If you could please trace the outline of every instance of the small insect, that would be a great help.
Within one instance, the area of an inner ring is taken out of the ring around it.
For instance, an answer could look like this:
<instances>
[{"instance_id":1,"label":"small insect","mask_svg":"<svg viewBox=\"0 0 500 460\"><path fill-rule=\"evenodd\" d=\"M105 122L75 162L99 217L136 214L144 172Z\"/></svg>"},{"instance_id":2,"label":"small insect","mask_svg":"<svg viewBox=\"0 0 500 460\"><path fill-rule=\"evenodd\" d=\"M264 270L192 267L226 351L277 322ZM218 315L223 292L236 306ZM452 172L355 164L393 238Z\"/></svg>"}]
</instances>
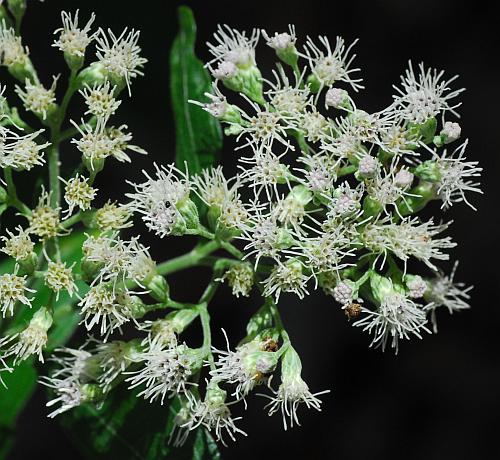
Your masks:
<instances>
[{"instance_id":1,"label":"small insect","mask_svg":"<svg viewBox=\"0 0 500 460\"><path fill-rule=\"evenodd\" d=\"M357 303L351 303L344 307L344 310L346 315L348 319L349 320L353 319L359 316L361 312L361 305Z\"/></svg>"},{"instance_id":2,"label":"small insect","mask_svg":"<svg viewBox=\"0 0 500 460\"><path fill-rule=\"evenodd\" d=\"M269 337L268 337L264 339L264 343L262 347L262 351L272 352L276 352L278 350L279 346L278 347L278 342L273 339Z\"/></svg>"}]
</instances>

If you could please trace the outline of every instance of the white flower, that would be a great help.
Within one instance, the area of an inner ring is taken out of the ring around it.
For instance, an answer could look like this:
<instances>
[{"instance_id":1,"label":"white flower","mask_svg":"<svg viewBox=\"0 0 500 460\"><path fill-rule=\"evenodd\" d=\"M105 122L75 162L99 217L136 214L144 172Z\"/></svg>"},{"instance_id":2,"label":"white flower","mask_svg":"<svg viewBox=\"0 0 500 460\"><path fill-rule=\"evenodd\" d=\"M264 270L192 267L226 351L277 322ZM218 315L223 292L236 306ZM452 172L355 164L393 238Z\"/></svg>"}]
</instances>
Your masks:
<instances>
[{"instance_id":1,"label":"white flower","mask_svg":"<svg viewBox=\"0 0 500 460\"><path fill-rule=\"evenodd\" d=\"M469 179L479 177L482 170L477 161L466 161L465 154L465 150L468 144L467 140L450 154L445 149L441 156L434 150L429 149L437 166L440 176L437 185L437 194L443 202L442 208L449 208L453 203L464 202L474 210L477 210L468 200L464 193L469 192L482 193L479 187L480 183Z\"/></svg>"},{"instance_id":2,"label":"white flower","mask_svg":"<svg viewBox=\"0 0 500 460\"><path fill-rule=\"evenodd\" d=\"M442 249L447 249L455 247L456 243L452 242L451 237L437 238L434 237L447 229L450 224L435 225L432 219L426 222L422 222L416 217L411 218L409 217L404 219L398 224L392 223L384 219L378 222L368 224L363 231L361 236L365 246L374 252L384 255L384 261L388 252L392 252L397 257L405 262L405 266L410 257L414 257L422 261L431 269L436 270L435 266L430 260L449 260L449 255L441 252Z\"/></svg>"},{"instance_id":3,"label":"white flower","mask_svg":"<svg viewBox=\"0 0 500 460\"><path fill-rule=\"evenodd\" d=\"M53 77L53 82L50 88L46 89L41 83L34 83L28 78L25 79L25 87L23 91L18 85L15 90L22 101L26 110L31 111L44 120L57 108L55 91L57 83L58 77Z\"/></svg>"},{"instance_id":4,"label":"white flower","mask_svg":"<svg viewBox=\"0 0 500 460\"><path fill-rule=\"evenodd\" d=\"M420 306L402 294L395 291L386 295L377 309L373 311L363 307L361 311L367 315L353 324L362 328L375 336L369 346L381 347L383 352L389 341L392 348L398 353L399 340L406 339L410 339L411 334L422 339L421 331L431 332L425 326L427 322L425 309Z\"/></svg>"},{"instance_id":5,"label":"white flower","mask_svg":"<svg viewBox=\"0 0 500 460\"><path fill-rule=\"evenodd\" d=\"M394 108L398 116L406 120L416 123L423 123L428 119L442 113L450 112L457 116L459 114L454 110L459 107L462 103L455 103L450 101L457 97L465 89L451 90L449 86L458 76L455 76L447 80L443 79L444 71L438 71L429 67L426 71L423 63L419 63L419 72L417 77L410 60L409 66L405 73L401 78L401 88L394 86L397 92L394 96Z\"/></svg>"},{"instance_id":6,"label":"white flower","mask_svg":"<svg viewBox=\"0 0 500 460\"><path fill-rule=\"evenodd\" d=\"M14 307L17 302L19 302L31 308L32 297L31 299L27 297L27 293L34 293L36 291L26 286L26 282L27 276L17 276L17 270L12 274L6 273L0 276L0 308L3 318L11 316L14 314Z\"/></svg>"},{"instance_id":7,"label":"white flower","mask_svg":"<svg viewBox=\"0 0 500 460\"><path fill-rule=\"evenodd\" d=\"M61 178L60 179L65 185L65 191L64 198L69 207L66 212L68 216L72 214L75 207L77 207L83 211L89 209L92 201L96 197L97 189L93 188L88 182L88 178L78 175L67 181Z\"/></svg>"},{"instance_id":8,"label":"white flower","mask_svg":"<svg viewBox=\"0 0 500 460\"><path fill-rule=\"evenodd\" d=\"M312 104L310 96L310 91L307 85L303 84L302 78L296 79L294 85L291 84L283 68L279 67L278 71L272 70L276 81L267 81L271 88L270 90L266 91L274 111L278 113L281 119L287 119L300 126L299 120L302 113Z\"/></svg>"},{"instance_id":9,"label":"white flower","mask_svg":"<svg viewBox=\"0 0 500 460\"><path fill-rule=\"evenodd\" d=\"M0 131L0 168L10 167L19 171L30 170L37 165L42 165L46 162L43 157L43 150L51 144L47 143L38 144L35 140L44 130L41 130L21 136L9 129L2 128Z\"/></svg>"},{"instance_id":10,"label":"white flower","mask_svg":"<svg viewBox=\"0 0 500 460\"><path fill-rule=\"evenodd\" d=\"M353 288L351 284L346 281L341 281L337 283L332 293L335 300L342 305L350 304L353 300Z\"/></svg>"},{"instance_id":11,"label":"white flower","mask_svg":"<svg viewBox=\"0 0 500 460\"><path fill-rule=\"evenodd\" d=\"M252 267L249 263L239 263L231 266L224 274L221 281L227 280L229 286L232 290L232 294L239 299L240 295L248 297L254 284L254 271Z\"/></svg>"},{"instance_id":12,"label":"white flower","mask_svg":"<svg viewBox=\"0 0 500 460\"><path fill-rule=\"evenodd\" d=\"M186 421L182 420L181 416L177 421L177 426L181 431L177 434L175 444L177 446L182 445L187 438L187 433L194 430L200 426L204 427L210 431L214 431L216 440L226 446L224 435L227 434L234 442L236 433L242 434L246 436L245 432L235 426L235 422L241 419L241 417L233 418L230 410L228 406L225 402L226 398L226 392L218 387L217 383L209 382L207 386L205 397L203 401L188 394L188 404L186 417ZM181 430L185 430L184 434Z\"/></svg>"},{"instance_id":13,"label":"white flower","mask_svg":"<svg viewBox=\"0 0 500 460\"><path fill-rule=\"evenodd\" d=\"M136 342L114 341L107 343L97 342L96 345L92 352L100 368L101 372L98 377L97 380L106 391L116 378L126 370L131 363L135 356L136 350Z\"/></svg>"},{"instance_id":14,"label":"white flower","mask_svg":"<svg viewBox=\"0 0 500 460\"><path fill-rule=\"evenodd\" d=\"M464 283L454 281L455 273L459 262L455 262L451 274L447 276L440 272L434 278L427 280L427 289L424 294L425 300L430 302L427 308L431 313L431 321L433 325L434 332L437 332L436 309L440 307L446 307L451 315L454 312L470 308L469 301L470 297L469 293L473 286L466 287Z\"/></svg>"},{"instance_id":15,"label":"white flower","mask_svg":"<svg viewBox=\"0 0 500 460\"><path fill-rule=\"evenodd\" d=\"M251 65L255 65L255 48L259 39L259 30L254 28L248 38L245 32L241 32L226 25L218 25L217 31L214 35L215 44L207 43L210 52L214 57L207 65L217 62L228 62L242 68L247 67Z\"/></svg>"},{"instance_id":16,"label":"white flower","mask_svg":"<svg viewBox=\"0 0 500 460\"><path fill-rule=\"evenodd\" d=\"M448 122L445 122L444 126L440 133L441 136L444 136L444 140L445 144L453 142L458 139L460 138L461 132L461 128L459 124L455 122L451 122L447 121Z\"/></svg>"},{"instance_id":17,"label":"white flower","mask_svg":"<svg viewBox=\"0 0 500 460\"><path fill-rule=\"evenodd\" d=\"M232 384L237 384L233 395L238 399L244 398L258 385L267 382L271 373L276 367L278 356L274 351L268 351L269 343L271 339L265 340L258 338L237 347L235 352L230 351L229 344L226 335L227 351L214 349L218 356L216 363L216 368L209 372L215 382L223 381Z\"/></svg>"},{"instance_id":18,"label":"white flower","mask_svg":"<svg viewBox=\"0 0 500 460\"><path fill-rule=\"evenodd\" d=\"M242 136L245 136L247 141L245 144L239 146L238 149L241 149L249 145L256 145L258 149L260 145L271 147L275 140L293 151L294 148L287 139L287 130L295 127L294 123L287 117L282 115L278 112L264 108L251 101L243 95L244 98L248 100L256 115L251 116L242 111L240 112L245 123L238 125L238 129L239 133L237 137L238 142Z\"/></svg>"},{"instance_id":19,"label":"white flower","mask_svg":"<svg viewBox=\"0 0 500 460\"><path fill-rule=\"evenodd\" d=\"M48 193L43 190L39 198L38 204L31 214L28 218L30 223L28 231L36 235L43 240L46 240L54 237L58 235L60 230L60 223L59 214L60 208L54 208L50 206L51 198L51 193Z\"/></svg>"},{"instance_id":20,"label":"white flower","mask_svg":"<svg viewBox=\"0 0 500 460\"><path fill-rule=\"evenodd\" d=\"M336 224L327 229L317 237L308 237L302 239L299 247L297 248L302 254L305 259L305 266L315 275L327 272L338 271L353 264L342 260L346 257L354 255L354 251L350 247L352 242L347 228L341 224Z\"/></svg>"},{"instance_id":21,"label":"white flower","mask_svg":"<svg viewBox=\"0 0 500 460\"><path fill-rule=\"evenodd\" d=\"M255 268L258 264L261 257L270 257L279 261L279 253L284 249L291 244L292 233L281 228L275 215L267 216L261 214L257 214L252 217L251 224L247 228L243 229L243 234L240 238L247 242L244 248L247 253L246 257L255 257Z\"/></svg>"},{"instance_id":22,"label":"white flower","mask_svg":"<svg viewBox=\"0 0 500 460\"><path fill-rule=\"evenodd\" d=\"M298 121L298 125L297 128L302 131L307 141L314 143L324 141L329 136L331 131L329 122L315 107L313 109L302 114Z\"/></svg>"},{"instance_id":23,"label":"white flower","mask_svg":"<svg viewBox=\"0 0 500 460\"><path fill-rule=\"evenodd\" d=\"M144 150L137 146L129 144L132 139L132 135L123 131L128 127L124 125L116 127L105 128L106 119L99 119L94 129L90 125L84 124L81 128L73 120L72 122L81 135L81 139L71 139L81 153L82 152L84 161L89 165L91 170L99 170L102 166L102 162L111 155L120 162L131 162L130 157L124 152L128 149L138 153L145 154Z\"/></svg>"},{"instance_id":24,"label":"white flower","mask_svg":"<svg viewBox=\"0 0 500 460\"><path fill-rule=\"evenodd\" d=\"M84 114L90 114L106 120L110 118L116 111L121 104L121 101L115 99L114 94L116 90L116 86L112 86L108 80L102 84L95 84L91 87L88 86L79 92L84 98L88 109Z\"/></svg>"},{"instance_id":25,"label":"white flower","mask_svg":"<svg viewBox=\"0 0 500 460\"><path fill-rule=\"evenodd\" d=\"M70 56L84 57L86 49L91 42L95 38L96 34L89 34L92 25L95 19L95 15L93 12L90 18L86 25L82 28L78 28L78 18L79 10L77 10L73 18L72 18L70 13L63 11L61 12L61 16L63 27L54 31L54 34L60 34L58 40L55 41L52 46L59 48L62 52L66 53Z\"/></svg>"},{"instance_id":26,"label":"white flower","mask_svg":"<svg viewBox=\"0 0 500 460\"><path fill-rule=\"evenodd\" d=\"M334 158L330 155L322 153L312 155L299 157L298 160L305 165L305 168L296 168L296 170L302 173L304 177L301 181L310 191L325 194L331 190L336 179L336 174L340 163L339 160Z\"/></svg>"},{"instance_id":27,"label":"white flower","mask_svg":"<svg viewBox=\"0 0 500 460\"><path fill-rule=\"evenodd\" d=\"M325 107L343 108L349 101L349 96L346 90L339 88L330 88L325 95Z\"/></svg>"},{"instance_id":28,"label":"white flower","mask_svg":"<svg viewBox=\"0 0 500 460\"><path fill-rule=\"evenodd\" d=\"M230 79L236 76L238 72L238 69L235 64L231 62L224 61L219 63L217 69L211 69L211 74L215 79L224 81L225 80Z\"/></svg>"},{"instance_id":29,"label":"white flower","mask_svg":"<svg viewBox=\"0 0 500 460\"><path fill-rule=\"evenodd\" d=\"M212 84L213 92L205 92L204 95L210 102L203 103L199 101L190 100L187 102L200 106L208 113L214 117L218 119L223 119L227 112L229 107L226 97L222 93L215 82Z\"/></svg>"},{"instance_id":30,"label":"white flower","mask_svg":"<svg viewBox=\"0 0 500 460\"><path fill-rule=\"evenodd\" d=\"M298 355L291 345L284 355L282 364L281 383L275 397L271 397L266 395L261 395L272 400L266 407L270 407L269 412L270 417L280 409L282 414L284 429L287 430L288 426L300 425L297 413L299 405L303 404L309 409L314 409L321 412L321 401L317 396L330 392L328 390L312 394L309 390L308 386L301 377L302 366Z\"/></svg>"},{"instance_id":31,"label":"white flower","mask_svg":"<svg viewBox=\"0 0 500 460\"><path fill-rule=\"evenodd\" d=\"M428 286L427 282L420 276L416 275L416 276L407 277L406 286L409 290L408 295L411 298L422 298L427 290Z\"/></svg>"},{"instance_id":32,"label":"white flower","mask_svg":"<svg viewBox=\"0 0 500 460\"><path fill-rule=\"evenodd\" d=\"M94 326L100 326L100 334L106 337L117 328L119 328L125 323L134 319L132 310L133 300L127 292L111 288L103 284L98 284L95 286L91 287L79 304L81 308L81 313L84 317L81 323L83 323L89 332Z\"/></svg>"},{"instance_id":33,"label":"white flower","mask_svg":"<svg viewBox=\"0 0 500 460\"><path fill-rule=\"evenodd\" d=\"M375 176L379 170L380 164L377 159L373 157L368 154L364 154L361 158L358 165L358 173L363 177L371 178Z\"/></svg>"},{"instance_id":34,"label":"white flower","mask_svg":"<svg viewBox=\"0 0 500 460\"><path fill-rule=\"evenodd\" d=\"M93 284L97 282L111 282L114 287L120 282L124 283L128 278L140 285L144 281L152 277L156 271L156 266L149 254L147 248L140 244L137 237L133 238L128 241L122 240L115 232L110 235L102 235L96 238L92 237L88 238L83 245L83 249L86 261L94 263L98 266L98 274Z\"/></svg>"},{"instance_id":35,"label":"white flower","mask_svg":"<svg viewBox=\"0 0 500 460\"><path fill-rule=\"evenodd\" d=\"M130 227L133 223L129 221L132 216L131 210L125 205L121 205L109 201L100 208L96 210L95 217L96 224L101 231L105 232L111 230L116 230Z\"/></svg>"},{"instance_id":36,"label":"white flower","mask_svg":"<svg viewBox=\"0 0 500 460\"><path fill-rule=\"evenodd\" d=\"M23 47L21 37L16 35L14 29L6 25L5 19L1 19L0 26L0 63L8 67L18 64L19 65L25 65L29 60L29 51L27 47Z\"/></svg>"},{"instance_id":37,"label":"white flower","mask_svg":"<svg viewBox=\"0 0 500 460\"><path fill-rule=\"evenodd\" d=\"M131 376L125 380L130 384L129 388L134 388L144 384L145 388L138 395L143 397L151 402L159 399L162 405L166 397L174 394L185 393L187 390L187 386L192 385L189 380L194 370L195 360L193 355L185 344L175 345L168 348L152 345L143 352L138 354L134 357L134 361L139 362L144 362L143 367L136 371L130 372Z\"/></svg>"},{"instance_id":38,"label":"white flower","mask_svg":"<svg viewBox=\"0 0 500 460\"><path fill-rule=\"evenodd\" d=\"M14 356L13 364L15 365L33 355L37 355L39 361L44 362L42 351L46 346L48 339L47 333L52 324L52 316L44 306L34 314L27 327L19 333L9 338L7 342L13 342L3 357Z\"/></svg>"},{"instance_id":39,"label":"white flower","mask_svg":"<svg viewBox=\"0 0 500 460\"><path fill-rule=\"evenodd\" d=\"M130 193L126 195L133 200L128 207L135 212L142 214L142 218L148 229L152 231L158 236L163 237L172 233L176 224L181 217L176 205L188 198L191 186L186 176L172 165L159 167L155 163L156 177L151 177L144 171L147 181L143 184L132 184L135 189L135 193Z\"/></svg>"},{"instance_id":40,"label":"white flower","mask_svg":"<svg viewBox=\"0 0 500 460\"><path fill-rule=\"evenodd\" d=\"M19 261L25 260L33 254L34 248L34 244L29 236L29 232L20 226L16 227L18 233L15 234L7 230L8 237L4 236L0 237L5 243L4 247L0 249L1 251Z\"/></svg>"},{"instance_id":41,"label":"white flower","mask_svg":"<svg viewBox=\"0 0 500 460\"><path fill-rule=\"evenodd\" d=\"M360 70L357 68L350 68L353 61L356 55L350 55L351 51L357 40L356 40L346 49L343 38L337 37L333 50L326 36L320 36L319 41L326 51L324 51L314 43L309 36L307 39L304 51L305 53L304 57L309 60L309 64L312 72L318 81L321 87L330 86L339 81L350 84L356 92L364 87L359 83L363 80L358 78L354 78L350 75Z\"/></svg>"},{"instance_id":42,"label":"white flower","mask_svg":"<svg viewBox=\"0 0 500 460\"><path fill-rule=\"evenodd\" d=\"M308 294L307 283L310 277L305 274L303 264L297 259L290 259L283 263L279 262L272 270L268 278L263 282L264 290L264 296L274 296L277 303L282 292L290 293L294 293L301 299Z\"/></svg>"},{"instance_id":43,"label":"white flower","mask_svg":"<svg viewBox=\"0 0 500 460\"><path fill-rule=\"evenodd\" d=\"M278 196L278 184L289 184L289 180L290 174L288 166L280 161L285 154L277 155L272 152L271 148L263 144L259 147L252 144L253 156L240 158L239 161L245 165L250 165L250 167L239 166L243 173L240 176L242 182L249 182L254 191L254 195L258 199L263 190L264 190L269 201L271 201L272 192Z\"/></svg>"},{"instance_id":44,"label":"white flower","mask_svg":"<svg viewBox=\"0 0 500 460\"><path fill-rule=\"evenodd\" d=\"M266 41L266 45L277 51L285 51L290 49L294 47L297 39L294 25L288 25L288 32L279 33L275 32L274 36L268 35L266 31L262 29L262 33Z\"/></svg>"},{"instance_id":45,"label":"white flower","mask_svg":"<svg viewBox=\"0 0 500 460\"><path fill-rule=\"evenodd\" d=\"M58 300L60 292L64 290L68 292L68 293L71 298L78 289L74 281L74 277L72 271L72 269L76 263L75 263L68 268L64 262L54 262L49 260L46 273L45 274L45 283L50 289L56 293L56 300Z\"/></svg>"},{"instance_id":46,"label":"white flower","mask_svg":"<svg viewBox=\"0 0 500 460\"><path fill-rule=\"evenodd\" d=\"M107 33L102 29L100 29L96 38L97 46L96 55L100 63L108 74L113 83L119 83L123 81L127 86L130 95L130 90L131 80L136 77L144 75L141 69L148 60L140 56L141 50L137 43L140 35L139 31L124 29L122 33L117 37L109 28Z\"/></svg>"},{"instance_id":47,"label":"white flower","mask_svg":"<svg viewBox=\"0 0 500 460\"><path fill-rule=\"evenodd\" d=\"M98 390L97 386L90 383L96 379L99 373L99 367L97 363L90 353L82 349L76 349L64 348L55 351L64 353L64 356L56 356L51 359L61 367L54 371L50 377L43 377L39 382L55 391L55 398L47 403L48 408L60 403L60 407L49 414L48 417L52 418L62 413L80 405L85 402L99 401L102 396L102 391Z\"/></svg>"},{"instance_id":48,"label":"white flower","mask_svg":"<svg viewBox=\"0 0 500 460\"><path fill-rule=\"evenodd\" d=\"M364 184L362 183L355 188L351 188L350 184L346 181L336 188L329 206L329 211L327 215L328 219L334 219L338 217L346 218L347 217L357 217L357 213L360 213L361 206L361 202L364 192Z\"/></svg>"}]
</instances>

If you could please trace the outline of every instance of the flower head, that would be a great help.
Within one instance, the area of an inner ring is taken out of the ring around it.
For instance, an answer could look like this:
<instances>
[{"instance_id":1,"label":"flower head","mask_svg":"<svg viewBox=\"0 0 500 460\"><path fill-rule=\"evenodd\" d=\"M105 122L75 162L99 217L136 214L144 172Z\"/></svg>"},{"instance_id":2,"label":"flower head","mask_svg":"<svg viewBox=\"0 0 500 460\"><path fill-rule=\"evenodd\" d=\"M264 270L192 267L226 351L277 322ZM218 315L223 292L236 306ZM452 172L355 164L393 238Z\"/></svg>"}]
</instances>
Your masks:
<instances>
[{"instance_id":1,"label":"flower head","mask_svg":"<svg viewBox=\"0 0 500 460\"><path fill-rule=\"evenodd\" d=\"M39 82L34 83L26 77L24 90L17 86L16 87L16 92L22 101L26 109L27 110L31 111L44 120L57 109L55 91L58 77L54 77L51 87L47 89Z\"/></svg>"},{"instance_id":2,"label":"flower head","mask_svg":"<svg viewBox=\"0 0 500 460\"><path fill-rule=\"evenodd\" d=\"M459 116L455 110L462 104L450 101L456 98L465 89L451 90L449 85L459 76L455 76L447 80L443 79L444 71L440 71L430 68L426 69L423 63L419 63L417 76L410 61L409 66L405 73L401 78L401 88L394 86L397 92L394 98L394 106L397 110L398 115L404 119L416 123L423 123L430 118L442 113L450 112L457 116Z\"/></svg>"},{"instance_id":3,"label":"flower head","mask_svg":"<svg viewBox=\"0 0 500 460\"><path fill-rule=\"evenodd\" d=\"M85 50L95 37L97 34L90 34L91 27L95 19L95 15L93 12L87 24L83 28L79 28L78 19L79 10L77 10L73 18L70 13L63 11L61 16L63 27L54 31L54 34L59 34L59 38L54 42L52 46L56 47L69 56L74 56L83 58L85 54Z\"/></svg>"},{"instance_id":4,"label":"flower head","mask_svg":"<svg viewBox=\"0 0 500 460\"><path fill-rule=\"evenodd\" d=\"M303 403L307 408L321 411L321 400L316 396L330 392L328 390L313 394L309 390L308 386L302 378L301 373L302 367L300 359L293 347L289 346L282 359L281 383L275 397L264 396L268 397L272 401L265 407L269 407L269 416L281 410L285 431L289 426L300 425L297 413L298 407Z\"/></svg>"},{"instance_id":5,"label":"flower head","mask_svg":"<svg viewBox=\"0 0 500 460\"><path fill-rule=\"evenodd\" d=\"M148 60L140 56L141 50L137 43L140 35L139 31L123 29L125 30L117 37L109 28L107 32L100 28L96 38L97 46L97 50L96 54L100 63L103 67L109 78L113 84L126 84L130 93L131 80L136 77L143 75L142 68Z\"/></svg>"}]
</instances>

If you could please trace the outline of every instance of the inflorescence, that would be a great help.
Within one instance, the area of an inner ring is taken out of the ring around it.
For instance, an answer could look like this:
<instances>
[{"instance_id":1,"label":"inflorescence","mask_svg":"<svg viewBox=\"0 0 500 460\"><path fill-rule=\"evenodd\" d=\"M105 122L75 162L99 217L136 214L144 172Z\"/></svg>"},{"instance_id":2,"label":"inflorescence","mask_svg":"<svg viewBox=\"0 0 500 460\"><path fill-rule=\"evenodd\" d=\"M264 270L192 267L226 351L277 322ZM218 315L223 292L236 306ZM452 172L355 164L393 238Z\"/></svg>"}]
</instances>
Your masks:
<instances>
[{"instance_id":1,"label":"inflorescence","mask_svg":"<svg viewBox=\"0 0 500 460\"><path fill-rule=\"evenodd\" d=\"M302 363L281 320L277 305L285 307L289 293L301 298L321 289L355 326L371 335L371 346L398 349L401 341L436 331L437 310L453 312L467 308L470 288L454 281L456 265L448 276L438 267L456 244L448 234L450 223L417 215L424 207L437 201L443 211L462 201L472 207L469 194L480 191L477 179L482 169L464 156L468 140L461 141L461 127L456 121L460 92L443 72L410 63L387 108L369 114L357 106L363 85L352 48L339 36L333 42L322 36L301 41L291 25L288 31L274 34L254 29L249 34L220 25L208 47L213 57L206 65L213 77L213 88L204 101L192 101L224 124L226 136L233 137L240 167L237 176L227 178L220 165L191 176L172 165L155 165L141 183L128 184L122 203L111 202L95 207L98 175L110 161L129 162L146 151L134 145L127 126L112 124L122 95L141 74L146 60L141 55L138 31L93 30L94 15L81 27L77 13L64 13L53 46L62 52L71 73L64 99L56 99L57 76L48 87L41 82L12 17L0 13L0 64L18 81L15 90L24 109L42 125L34 130L0 90L0 163L6 180L0 189L1 211L12 206L26 221L6 231L1 251L15 261L13 272L0 274L0 313L7 327L0 341L0 374L13 371L18 363L32 356L43 363L55 321L56 302L63 292L74 301L89 338L81 347L57 349L50 359L54 371L40 380L53 392L50 417L88 402L99 406L118 384L125 385L150 402L162 405L175 396L180 402L171 441L179 446L196 427L206 427L222 442L243 433L233 415L234 405L267 388L269 415L281 412L285 429L299 423L298 406L321 410L320 393L312 393L302 377ZM208 308L217 288L226 285L237 298L257 291L263 299L237 346L219 350L212 347ZM138 236L124 239L121 229L150 231L158 237L198 235L202 242L186 256L157 264ZM165 275L197 265L212 265L213 277L197 304L172 301ZM32 209L18 198L12 176L47 164L51 180ZM81 259L76 264L65 260L59 245L81 223L86 227ZM58 150L66 140L81 154L82 167L71 177L60 177ZM198 319L203 329L203 346L196 348L183 341L182 332ZM277 61L274 69L261 69L255 57L259 43L274 50ZM81 97L87 111L62 129L71 96ZM37 279L52 293L46 304L36 307ZM139 338L127 340L121 335L126 325L135 329ZM12 321L21 309L30 311L27 324ZM90 45L95 44L95 60L85 65ZM165 313L154 320L147 316L153 311ZM271 376L281 374L276 387Z\"/></svg>"}]
</instances>

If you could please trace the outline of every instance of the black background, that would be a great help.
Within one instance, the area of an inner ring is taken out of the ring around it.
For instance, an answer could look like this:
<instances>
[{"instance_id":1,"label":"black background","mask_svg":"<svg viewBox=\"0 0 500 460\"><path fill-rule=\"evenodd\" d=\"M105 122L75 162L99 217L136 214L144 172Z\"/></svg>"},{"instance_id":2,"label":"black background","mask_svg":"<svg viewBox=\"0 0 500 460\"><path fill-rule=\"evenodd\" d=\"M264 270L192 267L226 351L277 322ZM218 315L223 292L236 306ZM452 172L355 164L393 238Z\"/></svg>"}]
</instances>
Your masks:
<instances>
[{"instance_id":1,"label":"black background","mask_svg":"<svg viewBox=\"0 0 500 460\"><path fill-rule=\"evenodd\" d=\"M330 388L321 413L301 412L302 427L283 433L279 415L269 419L262 410L263 400L252 398L241 425L250 434L222 451L225 459L275 458L306 459L482 459L499 458L498 435L500 376L498 334L500 319L498 300L498 246L497 213L499 161L499 69L498 26L492 6L485 2L374 0L259 2L255 1L190 1L198 22L198 54L205 59L209 56L203 44L210 39L218 21L244 30L255 26L282 32L290 22L296 24L298 35L341 35L349 42L359 37L357 64L362 68L366 88L356 101L366 111L375 111L390 102L392 84L397 82L409 58L446 70L448 75L461 74L457 84L466 87L461 111L463 134L470 138L468 154L485 168L483 179L484 196L473 196L479 212L457 205L444 217L455 221L451 231L459 245L453 255L461 260L457 278L475 285L471 310L451 317L443 312L439 317L440 333L403 344L398 356L368 348L369 337L350 326L334 301L317 293L301 302L286 296L280 304L286 326L304 364L304 376L313 391ZM134 159L133 165L110 164L98 181L101 198L124 199L125 179L138 180L142 167L150 167L152 160L162 163L173 161L174 149L173 119L169 103L168 51L176 31L176 1L46 0L43 5L31 0L24 26L24 38L47 85L50 75L66 71L60 53L49 46L52 31L59 26L59 11L80 8L82 19L95 10L98 25L119 31L126 25L140 29L144 57L149 58L144 77L133 82L133 99L125 98L119 115L135 135L135 141L151 153L148 157ZM80 458L55 420L45 419L44 392L39 390L20 419L18 440L11 458ZM212 312L216 342L222 345L218 327L225 327L235 343L243 334L245 320L257 305L255 298L239 303L224 290L213 302ZM207 273L195 272L170 279L177 299L188 299L198 294L192 292ZM169 239L160 242L145 238L159 261L188 249L193 241ZM225 139L224 161L234 168L233 140ZM63 153L69 164L78 158L74 150ZM452 262L441 265L448 271Z\"/></svg>"}]
</instances>

